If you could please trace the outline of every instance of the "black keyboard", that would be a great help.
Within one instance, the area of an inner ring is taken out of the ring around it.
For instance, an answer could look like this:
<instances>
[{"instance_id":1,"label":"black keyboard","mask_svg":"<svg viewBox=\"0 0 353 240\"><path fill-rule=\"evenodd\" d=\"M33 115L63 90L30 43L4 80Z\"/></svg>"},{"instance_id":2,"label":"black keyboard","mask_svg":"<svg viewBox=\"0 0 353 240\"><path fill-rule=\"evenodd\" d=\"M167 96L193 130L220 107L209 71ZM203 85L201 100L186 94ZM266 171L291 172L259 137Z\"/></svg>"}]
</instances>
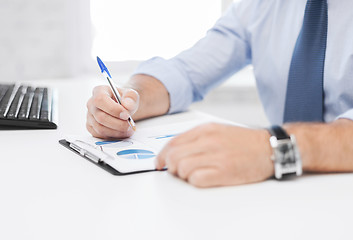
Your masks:
<instances>
[{"instance_id":1,"label":"black keyboard","mask_svg":"<svg viewBox=\"0 0 353 240\"><path fill-rule=\"evenodd\" d=\"M36 87L19 84L0 84L0 129L57 129L56 108L55 99L53 89L46 87Z\"/></svg>"}]
</instances>

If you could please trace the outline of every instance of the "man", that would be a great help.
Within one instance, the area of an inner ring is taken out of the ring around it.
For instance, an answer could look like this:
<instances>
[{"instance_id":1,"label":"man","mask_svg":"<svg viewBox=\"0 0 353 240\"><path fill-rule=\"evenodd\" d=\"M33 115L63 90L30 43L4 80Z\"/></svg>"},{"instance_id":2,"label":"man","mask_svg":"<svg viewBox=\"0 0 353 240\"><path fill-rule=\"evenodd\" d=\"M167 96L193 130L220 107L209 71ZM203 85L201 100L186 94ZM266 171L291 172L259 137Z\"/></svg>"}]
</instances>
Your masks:
<instances>
[{"instance_id":1,"label":"man","mask_svg":"<svg viewBox=\"0 0 353 240\"><path fill-rule=\"evenodd\" d=\"M156 163L157 170L167 166L169 172L199 187L234 185L263 181L275 175L279 180L287 175L300 175L302 170L313 172L353 172L353 145L350 141L353 137L353 28L348 27L353 21L353 0L245 0L233 5L208 33L207 36L190 49L169 60L154 58L140 65L130 80L125 89L119 89L123 96L122 106L114 102L108 86L95 87L92 98L88 102L87 128L92 135L101 138L118 138L131 136L133 132L126 121L130 114L136 120L185 110L194 101L201 100L208 90L248 64L253 64L260 96L267 115L273 126L269 131L265 129L251 129L219 124L208 124L197 127L171 140L158 156Z\"/></svg>"}]
</instances>

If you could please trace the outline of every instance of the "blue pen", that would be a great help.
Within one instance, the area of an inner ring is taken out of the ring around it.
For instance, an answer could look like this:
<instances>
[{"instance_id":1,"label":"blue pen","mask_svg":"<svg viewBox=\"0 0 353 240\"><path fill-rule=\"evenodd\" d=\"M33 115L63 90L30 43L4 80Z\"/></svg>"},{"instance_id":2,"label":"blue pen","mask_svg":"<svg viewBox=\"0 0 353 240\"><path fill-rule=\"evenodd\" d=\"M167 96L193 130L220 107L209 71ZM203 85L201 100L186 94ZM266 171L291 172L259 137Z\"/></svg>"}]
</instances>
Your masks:
<instances>
[{"instance_id":1,"label":"blue pen","mask_svg":"<svg viewBox=\"0 0 353 240\"><path fill-rule=\"evenodd\" d=\"M107 79L114 96L115 96L116 100L120 105L121 103L121 97L117 89L112 80L112 78L107 68L100 58L97 55L97 61L102 73L106 79ZM128 121L129 124L134 131L136 130L136 126L135 123L131 117L132 116L129 116Z\"/></svg>"}]
</instances>

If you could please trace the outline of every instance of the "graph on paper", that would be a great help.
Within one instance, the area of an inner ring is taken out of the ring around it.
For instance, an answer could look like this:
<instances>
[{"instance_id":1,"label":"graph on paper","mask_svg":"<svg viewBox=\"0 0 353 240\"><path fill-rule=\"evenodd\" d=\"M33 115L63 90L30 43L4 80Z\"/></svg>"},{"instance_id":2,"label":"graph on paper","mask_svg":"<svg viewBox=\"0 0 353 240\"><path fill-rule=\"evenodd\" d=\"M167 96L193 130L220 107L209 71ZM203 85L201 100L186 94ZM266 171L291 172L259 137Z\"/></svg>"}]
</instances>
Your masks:
<instances>
[{"instance_id":1,"label":"graph on paper","mask_svg":"<svg viewBox=\"0 0 353 240\"><path fill-rule=\"evenodd\" d=\"M128 150L124 150L117 152L118 157L120 157L126 159L147 159L155 157L155 154L151 151L143 149L126 149Z\"/></svg>"}]
</instances>

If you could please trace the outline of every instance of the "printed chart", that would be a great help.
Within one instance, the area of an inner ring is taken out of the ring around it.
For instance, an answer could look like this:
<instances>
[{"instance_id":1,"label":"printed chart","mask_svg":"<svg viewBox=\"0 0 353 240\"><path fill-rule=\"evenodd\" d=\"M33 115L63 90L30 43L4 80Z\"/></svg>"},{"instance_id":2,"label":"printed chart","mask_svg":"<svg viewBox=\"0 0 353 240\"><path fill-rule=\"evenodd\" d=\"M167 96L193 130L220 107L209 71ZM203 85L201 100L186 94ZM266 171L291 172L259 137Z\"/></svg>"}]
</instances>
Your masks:
<instances>
[{"instance_id":1,"label":"printed chart","mask_svg":"<svg viewBox=\"0 0 353 240\"><path fill-rule=\"evenodd\" d=\"M120 148L129 146L133 144L133 142L126 140L115 140L111 141L101 141L95 142L96 147L97 146L100 146L110 148Z\"/></svg>"},{"instance_id":2,"label":"printed chart","mask_svg":"<svg viewBox=\"0 0 353 240\"><path fill-rule=\"evenodd\" d=\"M157 140L161 139L172 138L178 135L179 134L170 134L168 135L164 135L149 137Z\"/></svg>"},{"instance_id":3,"label":"printed chart","mask_svg":"<svg viewBox=\"0 0 353 240\"><path fill-rule=\"evenodd\" d=\"M127 159L147 159L152 158L156 156L152 151L141 149L127 149L129 150L124 150L117 152L117 155L122 158Z\"/></svg>"}]
</instances>

